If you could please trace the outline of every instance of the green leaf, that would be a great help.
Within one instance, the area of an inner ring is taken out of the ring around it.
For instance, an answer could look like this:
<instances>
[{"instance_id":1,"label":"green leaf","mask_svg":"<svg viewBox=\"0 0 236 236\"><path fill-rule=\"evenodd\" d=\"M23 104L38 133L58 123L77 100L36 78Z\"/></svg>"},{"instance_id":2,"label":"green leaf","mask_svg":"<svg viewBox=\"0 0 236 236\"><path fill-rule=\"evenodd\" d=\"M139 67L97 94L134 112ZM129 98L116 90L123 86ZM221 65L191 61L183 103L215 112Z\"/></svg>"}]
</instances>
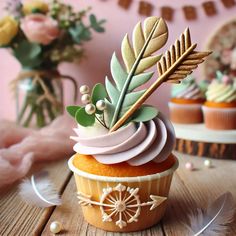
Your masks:
<instances>
[{"instance_id":1,"label":"green leaf","mask_svg":"<svg viewBox=\"0 0 236 236\"><path fill-rule=\"evenodd\" d=\"M149 81L152 77L154 73L155 72L146 72L148 73L144 73L136 75L133 77L130 83L128 91L131 91L144 84Z\"/></svg>"},{"instance_id":2,"label":"green leaf","mask_svg":"<svg viewBox=\"0 0 236 236\"><path fill-rule=\"evenodd\" d=\"M14 51L14 53L15 57L19 60L23 67L28 68L33 68L39 66L42 62L41 55L42 49L40 45L35 43L31 43L25 40L21 42L20 42L18 46Z\"/></svg>"},{"instance_id":3,"label":"green leaf","mask_svg":"<svg viewBox=\"0 0 236 236\"><path fill-rule=\"evenodd\" d=\"M106 21L104 20L102 20L98 22L95 15L93 14L91 14L89 18L90 20L91 27L97 32L101 33L105 31L104 27L100 26Z\"/></svg>"},{"instance_id":4,"label":"green leaf","mask_svg":"<svg viewBox=\"0 0 236 236\"><path fill-rule=\"evenodd\" d=\"M103 84L100 83L96 84L93 88L91 98L93 104L96 105L96 102L99 100L103 100L107 97L107 93L105 88Z\"/></svg>"},{"instance_id":5,"label":"green leaf","mask_svg":"<svg viewBox=\"0 0 236 236\"><path fill-rule=\"evenodd\" d=\"M95 27L93 28L96 32L101 33L105 32L105 28L100 26Z\"/></svg>"},{"instance_id":6,"label":"green leaf","mask_svg":"<svg viewBox=\"0 0 236 236\"><path fill-rule=\"evenodd\" d=\"M120 91L121 91L124 85L126 79L128 75L124 70L121 65L118 59L117 58L115 53L114 52L111 60L111 63L110 68L111 66L111 71L112 75L117 87L119 90Z\"/></svg>"},{"instance_id":7,"label":"green leaf","mask_svg":"<svg viewBox=\"0 0 236 236\"><path fill-rule=\"evenodd\" d=\"M112 104L116 104L119 98L120 93L119 92L114 85L110 82L108 78L106 76L105 83L107 92L111 100Z\"/></svg>"},{"instance_id":8,"label":"green leaf","mask_svg":"<svg viewBox=\"0 0 236 236\"><path fill-rule=\"evenodd\" d=\"M90 23L92 25L96 25L97 24L97 20L95 15L93 14L92 13L89 17Z\"/></svg>"},{"instance_id":9,"label":"green leaf","mask_svg":"<svg viewBox=\"0 0 236 236\"><path fill-rule=\"evenodd\" d=\"M77 122L81 125L85 127L92 126L95 122L95 116L94 114L90 115L86 113L85 108L86 107L83 107L79 109L76 113L75 117Z\"/></svg>"},{"instance_id":10,"label":"green leaf","mask_svg":"<svg viewBox=\"0 0 236 236\"><path fill-rule=\"evenodd\" d=\"M87 27L82 23L78 23L80 24L77 24L73 27L71 27L69 28L69 32L72 38L75 42L79 44L83 41L89 41L91 38L91 33Z\"/></svg>"},{"instance_id":11,"label":"green leaf","mask_svg":"<svg viewBox=\"0 0 236 236\"><path fill-rule=\"evenodd\" d=\"M105 116L107 119L106 119L108 123L107 125L110 126L111 119L113 115L115 108L116 107L112 104L106 99L105 100L106 103Z\"/></svg>"},{"instance_id":12,"label":"green leaf","mask_svg":"<svg viewBox=\"0 0 236 236\"><path fill-rule=\"evenodd\" d=\"M154 107L146 105L141 106L135 113L134 113L132 117L132 121L137 122L145 122L151 120L157 116L158 114L158 110Z\"/></svg>"},{"instance_id":13,"label":"green leaf","mask_svg":"<svg viewBox=\"0 0 236 236\"><path fill-rule=\"evenodd\" d=\"M122 105L122 107L132 106L141 96L145 93L146 89L144 90L142 90L134 92L127 94L126 95L124 101Z\"/></svg>"},{"instance_id":14,"label":"green leaf","mask_svg":"<svg viewBox=\"0 0 236 236\"><path fill-rule=\"evenodd\" d=\"M73 117L75 118L76 112L82 107L78 106L67 106L66 109L69 114Z\"/></svg>"}]
</instances>

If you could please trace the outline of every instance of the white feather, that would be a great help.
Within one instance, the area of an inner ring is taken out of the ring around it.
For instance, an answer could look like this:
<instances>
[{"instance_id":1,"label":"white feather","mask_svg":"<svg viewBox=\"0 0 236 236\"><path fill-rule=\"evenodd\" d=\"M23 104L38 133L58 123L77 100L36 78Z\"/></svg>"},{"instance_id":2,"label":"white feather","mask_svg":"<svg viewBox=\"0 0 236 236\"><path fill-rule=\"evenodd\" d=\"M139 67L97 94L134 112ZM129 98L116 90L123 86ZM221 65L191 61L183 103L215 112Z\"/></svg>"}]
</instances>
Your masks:
<instances>
[{"instance_id":1,"label":"white feather","mask_svg":"<svg viewBox=\"0 0 236 236\"><path fill-rule=\"evenodd\" d=\"M47 177L47 174L44 172L39 173L41 174L33 175L29 178L31 179L25 179L20 185L19 189L19 193L23 200L29 204L32 205L43 208L52 206L57 205L61 205L61 199L57 192L56 191L53 185Z\"/></svg>"},{"instance_id":2,"label":"white feather","mask_svg":"<svg viewBox=\"0 0 236 236\"><path fill-rule=\"evenodd\" d=\"M189 217L190 224L188 228L194 236L204 235L207 236L225 236L229 228L228 225L234 221L235 207L235 206L232 194L229 192L227 192L223 194L218 198L208 207L206 211L204 211L201 209L197 209L197 212L195 213L190 214Z\"/></svg>"}]
</instances>

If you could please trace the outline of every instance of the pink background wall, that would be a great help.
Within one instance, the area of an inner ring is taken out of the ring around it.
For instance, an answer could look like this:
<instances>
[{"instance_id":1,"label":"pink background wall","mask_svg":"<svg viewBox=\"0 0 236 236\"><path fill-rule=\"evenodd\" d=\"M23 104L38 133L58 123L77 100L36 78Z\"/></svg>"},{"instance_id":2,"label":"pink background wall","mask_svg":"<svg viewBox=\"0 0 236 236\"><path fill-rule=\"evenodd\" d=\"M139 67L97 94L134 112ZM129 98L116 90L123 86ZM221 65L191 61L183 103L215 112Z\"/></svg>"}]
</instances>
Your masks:
<instances>
[{"instance_id":1,"label":"pink background wall","mask_svg":"<svg viewBox=\"0 0 236 236\"><path fill-rule=\"evenodd\" d=\"M134 0L129 10L125 10L119 7L116 0L65 0L65 2L71 3L77 9L83 8L90 5L93 9L92 10L98 17L107 19L106 28L106 33L94 35L93 40L86 45L87 53L87 59L83 61L80 65L66 63L60 66L60 70L64 73L75 77L80 85L85 84L92 86L95 82L104 80L104 76L109 73L109 63L113 50L120 54L120 43L125 33L131 31L136 22L144 18L137 13L139 0ZM184 29L189 25L192 35L192 41L198 42L198 49L204 48L206 43L210 36L219 25L235 17L236 11L236 7L229 9L225 9L219 0L215 1L219 15L212 17L207 17L202 10L201 5L205 0L192 1L188 0L146 0L152 3L155 7L153 11L153 15L160 15L158 6L169 5L176 9L173 23L168 23L169 27L170 35L167 46L174 42L175 38L179 36ZM15 119L15 113L14 97L9 88L9 82L14 79L20 70L20 65L6 50L0 49L0 69L1 73L0 84L0 118ZM169 98L169 85L163 85L150 99L151 103L157 106L166 113L168 112L166 104ZM198 7L198 20L191 22L185 20L181 7L181 6L190 4ZM198 78L202 78L200 68L196 73ZM1 10L6 0L0 0ZM70 90L70 84L65 84L66 90ZM67 99L67 103L71 103L70 99ZM2 17L3 12L0 12Z\"/></svg>"}]
</instances>

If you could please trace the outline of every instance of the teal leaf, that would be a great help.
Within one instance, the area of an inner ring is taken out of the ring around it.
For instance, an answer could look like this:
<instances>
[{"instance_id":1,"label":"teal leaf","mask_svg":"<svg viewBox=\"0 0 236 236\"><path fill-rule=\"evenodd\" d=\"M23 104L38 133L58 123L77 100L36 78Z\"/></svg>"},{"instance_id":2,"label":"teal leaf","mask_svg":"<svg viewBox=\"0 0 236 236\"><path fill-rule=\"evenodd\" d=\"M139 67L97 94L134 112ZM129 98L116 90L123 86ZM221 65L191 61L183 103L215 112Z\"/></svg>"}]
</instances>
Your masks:
<instances>
[{"instance_id":1,"label":"teal leaf","mask_svg":"<svg viewBox=\"0 0 236 236\"><path fill-rule=\"evenodd\" d=\"M107 96L107 93L105 88L103 84L100 83L96 84L93 88L91 98L93 104L96 105L96 102L100 100L104 100Z\"/></svg>"},{"instance_id":2,"label":"teal leaf","mask_svg":"<svg viewBox=\"0 0 236 236\"><path fill-rule=\"evenodd\" d=\"M128 75L124 70L121 65L118 59L117 58L115 53L114 52L111 60L111 72L114 80L119 91L121 91L124 85L126 79Z\"/></svg>"},{"instance_id":3,"label":"teal leaf","mask_svg":"<svg viewBox=\"0 0 236 236\"><path fill-rule=\"evenodd\" d=\"M85 127L92 126L95 122L95 116L94 114L90 115L86 113L85 108L86 107L83 107L81 108L77 111L75 116L76 120L80 125Z\"/></svg>"},{"instance_id":4,"label":"teal leaf","mask_svg":"<svg viewBox=\"0 0 236 236\"><path fill-rule=\"evenodd\" d=\"M69 28L69 32L72 38L77 44L81 44L83 40L84 41L89 41L91 38L91 33L87 27L82 23L79 23L74 26Z\"/></svg>"},{"instance_id":5,"label":"teal leaf","mask_svg":"<svg viewBox=\"0 0 236 236\"><path fill-rule=\"evenodd\" d=\"M106 107L105 111L105 115L106 119L105 120L109 123L107 124L110 128L110 124L109 121L110 123L115 109L115 106L112 104L106 99L105 98Z\"/></svg>"},{"instance_id":6,"label":"teal leaf","mask_svg":"<svg viewBox=\"0 0 236 236\"><path fill-rule=\"evenodd\" d=\"M106 76L105 83L107 92L111 100L112 104L116 104L119 98L120 93L119 92L114 85L110 82L108 78Z\"/></svg>"},{"instance_id":7,"label":"teal leaf","mask_svg":"<svg viewBox=\"0 0 236 236\"><path fill-rule=\"evenodd\" d=\"M90 23L92 25L96 25L97 24L97 20L95 15L93 14L92 13L89 17Z\"/></svg>"},{"instance_id":8,"label":"teal leaf","mask_svg":"<svg viewBox=\"0 0 236 236\"><path fill-rule=\"evenodd\" d=\"M82 107L78 106L67 106L66 109L69 114L73 117L75 118L76 112Z\"/></svg>"},{"instance_id":9,"label":"teal leaf","mask_svg":"<svg viewBox=\"0 0 236 236\"><path fill-rule=\"evenodd\" d=\"M31 43L25 40L21 42L20 42L18 46L14 51L14 53L15 57L19 60L23 67L28 68L34 68L38 66L42 63L41 55L42 49L40 45L35 43Z\"/></svg>"},{"instance_id":10,"label":"teal leaf","mask_svg":"<svg viewBox=\"0 0 236 236\"><path fill-rule=\"evenodd\" d=\"M104 27L100 26L105 22L105 20L97 21L97 19L95 15L93 14L92 13L89 17L90 23L92 28L97 32L101 33L105 31Z\"/></svg>"},{"instance_id":11,"label":"teal leaf","mask_svg":"<svg viewBox=\"0 0 236 236\"><path fill-rule=\"evenodd\" d=\"M144 73L136 75L133 77L130 83L128 91L131 91L144 84L149 81L152 77L154 73L155 72L146 72L148 73Z\"/></svg>"},{"instance_id":12,"label":"teal leaf","mask_svg":"<svg viewBox=\"0 0 236 236\"><path fill-rule=\"evenodd\" d=\"M124 101L122 105L122 107L132 106L141 96L145 93L146 89L144 90L142 90L130 93L126 95Z\"/></svg>"},{"instance_id":13,"label":"teal leaf","mask_svg":"<svg viewBox=\"0 0 236 236\"><path fill-rule=\"evenodd\" d=\"M148 105L144 105L142 106L134 113L132 117L132 121L137 122L144 122L154 119L158 114L158 110L154 107Z\"/></svg>"}]
</instances>

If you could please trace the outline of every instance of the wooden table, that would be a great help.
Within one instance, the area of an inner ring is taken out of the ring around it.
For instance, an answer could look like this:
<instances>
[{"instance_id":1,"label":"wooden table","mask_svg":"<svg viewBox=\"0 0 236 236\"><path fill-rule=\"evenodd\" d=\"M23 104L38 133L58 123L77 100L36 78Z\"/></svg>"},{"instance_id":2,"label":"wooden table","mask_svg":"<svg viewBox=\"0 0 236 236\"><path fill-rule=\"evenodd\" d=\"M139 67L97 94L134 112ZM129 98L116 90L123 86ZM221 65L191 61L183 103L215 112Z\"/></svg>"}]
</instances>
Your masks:
<instances>
[{"instance_id":1,"label":"wooden table","mask_svg":"<svg viewBox=\"0 0 236 236\"><path fill-rule=\"evenodd\" d=\"M59 235L75 235L82 236L86 235L90 236L95 235L120 235L122 234L116 233L105 232L90 225L84 221L80 208L77 202L74 179L67 167L66 161L52 163L43 169L49 170L51 178L62 194L63 205L55 208L41 209L30 206L23 202L17 193L17 183L9 189L4 189L0 195L0 235L3 236L7 235L12 236L49 235L53 235L49 229L50 223L55 220L59 221L63 224L64 230ZM169 198L169 203L167 211L161 223L147 230L135 233L123 234L122 235L142 235L152 236L166 235L183 236L188 235L185 227L181 222L187 222L187 214L193 209L197 207L205 208L208 201L211 201L221 194L227 191L231 191L236 201L236 161L220 160L213 160L214 168L208 169L203 166L204 158L198 158L176 153L180 161L180 166L174 177ZM184 164L188 161L193 162L196 170L191 172L185 169ZM230 228L229 236L236 235L236 223L233 223Z\"/></svg>"}]
</instances>

